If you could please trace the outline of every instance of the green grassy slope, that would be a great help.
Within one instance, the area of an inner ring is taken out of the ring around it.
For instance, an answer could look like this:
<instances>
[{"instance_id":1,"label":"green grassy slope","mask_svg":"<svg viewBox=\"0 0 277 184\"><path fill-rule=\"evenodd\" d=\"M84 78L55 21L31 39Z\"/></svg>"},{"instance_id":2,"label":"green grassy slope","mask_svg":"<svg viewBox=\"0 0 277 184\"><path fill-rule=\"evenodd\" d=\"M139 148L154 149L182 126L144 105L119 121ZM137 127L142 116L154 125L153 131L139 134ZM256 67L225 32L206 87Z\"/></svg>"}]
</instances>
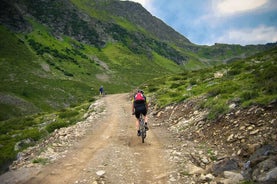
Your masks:
<instances>
[{"instance_id":1,"label":"green grassy slope","mask_svg":"<svg viewBox=\"0 0 277 184\"><path fill-rule=\"evenodd\" d=\"M0 49L1 55L1 83L0 87L1 97L1 120L16 116L21 116L23 115L41 111L47 111L59 108L63 108L72 104L77 103L83 100L91 93L89 85L77 80L70 80L70 77L67 77L54 67L51 66L48 61L36 55L34 51L27 45L28 40L19 37L9 32L2 27L1 28L1 43L4 47ZM14 110L10 111L11 108L15 108Z\"/></svg>"},{"instance_id":2,"label":"green grassy slope","mask_svg":"<svg viewBox=\"0 0 277 184\"><path fill-rule=\"evenodd\" d=\"M177 64L153 52L154 57L150 59L142 54L135 54L126 47L118 43L111 43L101 50L89 45L84 44L68 37L64 37L57 39L50 34L47 28L32 20L34 31L28 34L16 34L12 33L3 27L0 27L1 35L1 59L0 63L1 69L1 80L0 93L2 100L0 101L1 107L0 120L2 120L43 111L50 111L63 108L86 101L98 94L98 89L100 85L104 85L108 93L126 92L144 81L160 75L171 73L175 73L183 71Z\"/></svg>"},{"instance_id":3,"label":"green grassy slope","mask_svg":"<svg viewBox=\"0 0 277 184\"><path fill-rule=\"evenodd\" d=\"M154 96L159 107L163 107L169 104L179 102L197 97L202 97L204 99L200 105L203 108L209 109L210 111L208 118L213 119L217 118L221 114L225 113L229 111L229 105L233 103L245 107L254 104L266 104L277 99L277 50L273 49L242 60L239 60L230 64L215 67L207 69L203 69L196 71L189 71L181 74L158 78L145 84L144 87L146 91Z\"/></svg>"}]
</instances>

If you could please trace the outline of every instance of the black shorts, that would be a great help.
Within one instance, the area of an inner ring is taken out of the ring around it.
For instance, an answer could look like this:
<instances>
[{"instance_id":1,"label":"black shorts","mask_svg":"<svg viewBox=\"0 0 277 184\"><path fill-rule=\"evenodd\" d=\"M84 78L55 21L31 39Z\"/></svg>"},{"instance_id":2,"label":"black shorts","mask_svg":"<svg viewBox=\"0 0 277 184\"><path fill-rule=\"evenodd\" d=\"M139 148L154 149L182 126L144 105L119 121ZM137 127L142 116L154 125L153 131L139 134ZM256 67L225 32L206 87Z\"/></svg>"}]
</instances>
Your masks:
<instances>
[{"instance_id":1,"label":"black shorts","mask_svg":"<svg viewBox=\"0 0 277 184\"><path fill-rule=\"evenodd\" d=\"M145 117L147 113L147 110L145 106L139 106L141 107L136 107L135 110L135 115L137 119L140 117L140 114L143 114Z\"/></svg>"}]
</instances>

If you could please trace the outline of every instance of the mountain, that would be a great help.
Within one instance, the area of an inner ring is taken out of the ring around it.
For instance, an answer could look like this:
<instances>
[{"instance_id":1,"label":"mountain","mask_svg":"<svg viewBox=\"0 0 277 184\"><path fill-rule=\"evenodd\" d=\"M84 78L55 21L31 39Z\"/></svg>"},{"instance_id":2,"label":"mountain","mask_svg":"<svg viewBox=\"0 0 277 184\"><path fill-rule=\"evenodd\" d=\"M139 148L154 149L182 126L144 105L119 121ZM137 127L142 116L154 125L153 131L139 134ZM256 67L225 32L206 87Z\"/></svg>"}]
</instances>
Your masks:
<instances>
[{"instance_id":1,"label":"mountain","mask_svg":"<svg viewBox=\"0 0 277 184\"><path fill-rule=\"evenodd\" d=\"M134 25L136 25L137 29L144 30L153 37L157 38L158 40L163 41L170 43L183 45L192 43L186 38L167 25L159 19L153 16L145 9L138 3L127 1L126 2L120 1L111 1L111 3L100 3L104 1L96 1L90 8L87 12L91 11L91 9L104 11L104 12L109 14L109 19L113 19L110 17L117 17L121 20L115 19L114 21L123 27L127 29L129 28L120 22L123 21L127 21L126 20ZM81 4L80 7L86 9ZM87 1L88 3L92 1ZM87 3L85 4L87 7Z\"/></svg>"},{"instance_id":2,"label":"mountain","mask_svg":"<svg viewBox=\"0 0 277 184\"><path fill-rule=\"evenodd\" d=\"M2 0L0 14L1 69L0 104L0 120L6 120L14 117L18 117L41 112L50 112L54 110L66 108L93 99L98 93L99 86L104 85L106 92L111 93L126 92L146 81L164 75L182 72L184 70L194 70L228 62L240 58L271 48L276 45L241 46L237 45L217 44L213 46L201 46L193 44L186 38L174 30L159 19L153 16L139 4L134 2L114 0L70 0Z\"/></svg>"}]
</instances>

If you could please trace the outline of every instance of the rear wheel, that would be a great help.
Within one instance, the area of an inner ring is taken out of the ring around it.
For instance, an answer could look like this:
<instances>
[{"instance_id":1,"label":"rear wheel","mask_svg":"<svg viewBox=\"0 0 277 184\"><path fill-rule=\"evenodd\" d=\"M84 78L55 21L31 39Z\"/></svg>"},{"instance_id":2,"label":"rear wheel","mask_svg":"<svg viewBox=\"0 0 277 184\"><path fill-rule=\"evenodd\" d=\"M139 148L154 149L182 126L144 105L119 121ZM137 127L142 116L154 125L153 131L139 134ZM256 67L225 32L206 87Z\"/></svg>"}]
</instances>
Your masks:
<instances>
[{"instance_id":1,"label":"rear wheel","mask_svg":"<svg viewBox=\"0 0 277 184\"><path fill-rule=\"evenodd\" d=\"M146 132L145 127L142 127L140 131L141 131L142 144L143 142L144 144L144 141L146 137Z\"/></svg>"},{"instance_id":2,"label":"rear wheel","mask_svg":"<svg viewBox=\"0 0 277 184\"><path fill-rule=\"evenodd\" d=\"M145 133L142 129L141 132L142 143L144 143L145 135Z\"/></svg>"},{"instance_id":3,"label":"rear wheel","mask_svg":"<svg viewBox=\"0 0 277 184\"><path fill-rule=\"evenodd\" d=\"M144 139L146 138L146 131L144 121L142 117L142 115L141 113L139 121L140 127L141 139L142 137L142 143L144 143Z\"/></svg>"}]
</instances>

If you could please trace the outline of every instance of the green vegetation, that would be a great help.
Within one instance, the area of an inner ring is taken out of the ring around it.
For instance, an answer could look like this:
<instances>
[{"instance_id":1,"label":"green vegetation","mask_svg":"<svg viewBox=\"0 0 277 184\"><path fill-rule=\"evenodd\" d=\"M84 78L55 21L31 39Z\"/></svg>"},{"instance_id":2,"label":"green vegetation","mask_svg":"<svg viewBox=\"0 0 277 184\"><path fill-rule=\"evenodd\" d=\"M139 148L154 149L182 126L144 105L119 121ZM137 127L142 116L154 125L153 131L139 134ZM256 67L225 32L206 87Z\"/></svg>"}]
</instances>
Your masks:
<instances>
[{"instance_id":1,"label":"green vegetation","mask_svg":"<svg viewBox=\"0 0 277 184\"><path fill-rule=\"evenodd\" d=\"M0 158L0 165L4 165L9 162L15 159L18 152L23 150L28 147L34 145L34 144L47 136L56 129L70 126L82 120L84 113L87 112L90 103L87 103L73 108L63 109L57 112L49 114L41 114L29 116L22 118L16 118L0 122ZM34 163L43 163L46 161L39 159L34 161ZM20 147L14 150L16 143L20 142ZM27 139L29 141L23 141Z\"/></svg>"},{"instance_id":2,"label":"green vegetation","mask_svg":"<svg viewBox=\"0 0 277 184\"><path fill-rule=\"evenodd\" d=\"M43 165L44 165L49 161L45 158L37 158L33 160L33 163L39 163Z\"/></svg>"},{"instance_id":3,"label":"green vegetation","mask_svg":"<svg viewBox=\"0 0 277 184\"><path fill-rule=\"evenodd\" d=\"M18 117L44 111L49 112L85 102L94 96L98 94L98 89L100 85L104 85L107 93L127 92L144 81L163 74L176 73L182 71L177 64L153 52L154 57L151 59L143 54L135 54L127 47L118 43L110 44L101 50L91 46L79 42L69 37L64 36L62 39L57 39L52 36L47 28L33 20L29 20L34 27L34 31L26 35L14 34L9 31L4 27L0 27L1 34L0 39L1 45L5 45L0 51L2 60L0 61L1 71L0 77L2 82L0 87L1 95L12 100L1 101L1 107L0 120L5 120L14 117Z\"/></svg>"},{"instance_id":4,"label":"green vegetation","mask_svg":"<svg viewBox=\"0 0 277 184\"><path fill-rule=\"evenodd\" d=\"M212 149L208 149L207 152L209 156L212 161L216 161L217 159L216 155L213 151Z\"/></svg>"},{"instance_id":5,"label":"green vegetation","mask_svg":"<svg viewBox=\"0 0 277 184\"><path fill-rule=\"evenodd\" d=\"M230 108L229 106L234 103L243 107L255 104L267 104L277 99L277 85L275 81L277 81L277 50L273 49L246 59L237 61L229 64L206 69L202 69L197 71L187 71L181 74L165 77L157 78L144 84L142 88L144 88L155 97L158 106L163 107L172 103L176 103L198 97L203 99L200 107L210 110L209 111L208 119L213 120L217 118L218 116L229 112Z\"/></svg>"}]
</instances>

